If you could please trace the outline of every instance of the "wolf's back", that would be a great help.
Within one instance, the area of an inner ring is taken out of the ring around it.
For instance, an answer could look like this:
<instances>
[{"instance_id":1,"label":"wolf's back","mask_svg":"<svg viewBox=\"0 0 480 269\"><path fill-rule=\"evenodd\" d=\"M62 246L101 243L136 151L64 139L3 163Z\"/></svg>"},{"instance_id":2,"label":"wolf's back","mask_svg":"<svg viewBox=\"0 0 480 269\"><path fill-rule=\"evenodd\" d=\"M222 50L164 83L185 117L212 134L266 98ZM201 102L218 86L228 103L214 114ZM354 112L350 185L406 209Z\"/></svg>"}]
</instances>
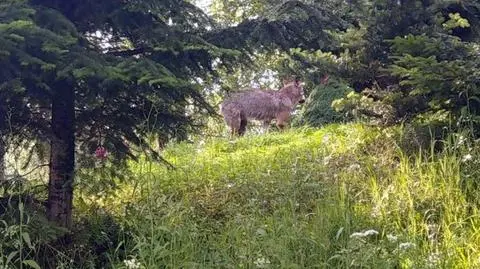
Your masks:
<instances>
[{"instance_id":1,"label":"wolf's back","mask_svg":"<svg viewBox=\"0 0 480 269\"><path fill-rule=\"evenodd\" d=\"M263 120L269 120L274 119L280 108L280 100L275 92L273 91L254 90L240 93L232 98L225 103L225 106L234 107L240 110L245 117L254 119Z\"/></svg>"}]
</instances>

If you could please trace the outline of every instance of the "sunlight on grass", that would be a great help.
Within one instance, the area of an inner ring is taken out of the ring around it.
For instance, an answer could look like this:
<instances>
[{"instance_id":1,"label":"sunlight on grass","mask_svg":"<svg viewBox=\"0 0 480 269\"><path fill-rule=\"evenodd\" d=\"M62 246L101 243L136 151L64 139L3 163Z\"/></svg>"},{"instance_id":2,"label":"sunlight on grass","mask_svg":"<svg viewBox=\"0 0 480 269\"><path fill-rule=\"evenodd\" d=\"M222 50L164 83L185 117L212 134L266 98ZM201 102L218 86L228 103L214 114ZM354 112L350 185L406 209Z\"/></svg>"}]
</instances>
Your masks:
<instances>
[{"instance_id":1,"label":"sunlight on grass","mask_svg":"<svg viewBox=\"0 0 480 269\"><path fill-rule=\"evenodd\" d=\"M173 170L146 160L131 164L135 177L121 184L116 197L101 199L103 208L117 216L128 235L122 245L129 256L146 268L421 268L475 268L479 266L480 222L477 206L479 200L473 194L476 187L467 178L475 174L476 153L469 145L450 150L455 142L447 143L441 152L406 155L397 147L395 130L382 130L357 124L327 126L321 129L303 129L265 135L254 135L234 140L212 139L202 143L173 145L165 150L164 157L175 166ZM118 268L128 268L123 261L118 261ZM462 156L467 152L473 156L462 161Z\"/></svg>"}]
</instances>

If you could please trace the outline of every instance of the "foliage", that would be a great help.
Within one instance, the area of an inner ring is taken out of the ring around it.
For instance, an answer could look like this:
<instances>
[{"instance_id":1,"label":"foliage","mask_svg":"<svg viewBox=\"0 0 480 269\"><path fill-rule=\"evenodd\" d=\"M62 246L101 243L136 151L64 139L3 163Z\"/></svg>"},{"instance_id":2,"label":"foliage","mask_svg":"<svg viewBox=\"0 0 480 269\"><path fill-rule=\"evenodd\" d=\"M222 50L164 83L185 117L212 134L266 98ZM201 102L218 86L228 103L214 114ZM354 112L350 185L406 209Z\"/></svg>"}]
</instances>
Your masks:
<instances>
[{"instance_id":1,"label":"foliage","mask_svg":"<svg viewBox=\"0 0 480 269\"><path fill-rule=\"evenodd\" d=\"M275 5L276 1L268 1L250 0L238 1L220 0L216 0L211 3L210 9L214 19L215 19L220 23L226 25L232 25L240 23L247 19L253 19L262 15L266 12L266 10Z\"/></svg>"},{"instance_id":2,"label":"foliage","mask_svg":"<svg viewBox=\"0 0 480 269\"><path fill-rule=\"evenodd\" d=\"M32 194L11 194L0 199L0 210L1 214L0 223L1 224L0 231L0 265L6 268L26 268L42 268L38 265L52 258L40 259L45 249L52 240L55 240L65 234L67 231L49 224L48 220L46 219L43 206L34 198Z\"/></svg>"},{"instance_id":3,"label":"foliage","mask_svg":"<svg viewBox=\"0 0 480 269\"><path fill-rule=\"evenodd\" d=\"M34 134L33 138L46 139L51 137L49 120L50 112L48 108L54 100L52 93L59 91L54 84L56 79L67 79L71 81L69 87L75 88L77 113L76 117L77 141L83 157L89 156L100 143L111 149L110 154L116 161L135 156L134 147L149 148L143 137L151 132L165 137L185 139L190 132L198 129L198 117L214 113L202 96L199 89L191 80L191 76L202 76L210 71L213 59L227 59L236 53L218 48L201 40L202 28L192 31L193 25L200 23L197 27L212 24L200 10L187 2L157 5L146 1L142 3L126 3L104 1L102 5L91 0L87 5L83 1L73 2L66 6L63 1L38 0L29 5L28 0L2 4L1 21L2 67L2 103L0 130L3 136L7 130L17 135L26 130ZM10 113L5 109L16 109L17 113ZM72 6L82 7L73 11ZM173 21L171 25L166 24L169 19ZM183 9L190 12L178 12ZM125 146L126 140L131 146ZM186 113L187 106L191 109Z\"/></svg>"},{"instance_id":4,"label":"foliage","mask_svg":"<svg viewBox=\"0 0 480 269\"><path fill-rule=\"evenodd\" d=\"M270 5L266 4L268 8L268 14L262 14L262 8L258 11L257 15L261 14L264 16L254 16L254 18L245 20L234 27L225 28L221 28L205 35L206 40L216 45L229 48L245 50L249 52L267 52L273 49L278 49L287 50L291 48L314 49L331 49L337 47L336 41L330 32L347 28L347 22L337 15L334 10L323 6L296 0L292 0L269 6Z\"/></svg>"},{"instance_id":5,"label":"foliage","mask_svg":"<svg viewBox=\"0 0 480 269\"><path fill-rule=\"evenodd\" d=\"M335 111L332 107L332 102L344 96L352 90L347 84L340 80L334 78L330 79L328 81L325 85L320 85L313 89L309 96L307 101L304 107L300 113L300 118L296 124L298 125L302 124L306 124L310 126L321 126L325 124L347 120L349 117Z\"/></svg>"},{"instance_id":6,"label":"foliage","mask_svg":"<svg viewBox=\"0 0 480 269\"><path fill-rule=\"evenodd\" d=\"M476 120L476 105L478 82L478 27L478 3L467 1L461 6L453 1L432 2L418 1L405 1L398 5L380 1L376 5L378 13L374 12L367 23L367 31L363 37L368 45L367 50L361 52L363 56L359 61L374 67L367 83L361 84L356 90L369 98L367 102L360 102L348 97L339 101L345 108L363 112L363 116L377 120L378 114L375 108L379 106L389 107L384 116L391 119L382 123L392 123L400 121L442 122L446 125L455 120L461 127Z\"/></svg>"},{"instance_id":7,"label":"foliage","mask_svg":"<svg viewBox=\"0 0 480 269\"><path fill-rule=\"evenodd\" d=\"M386 105L382 102L373 100L374 98L364 95L359 94L351 90L345 97L337 99L332 102L332 106L337 113L344 112L348 116L355 119L364 121L362 120L373 122L384 125L395 123L394 108L393 110L392 106Z\"/></svg>"},{"instance_id":8,"label":"foliage","mask_svg":"<svg viewBox=\"0 0 480 269\"><path fill-rule=\"evenodd\" d=\"M478 145L464 135L453 135L441 142L445 145L439 153L430 152L428 147L411 151L409 156L397 146L404 131L398 128L383 130L356 124L344 125L329 125L321 129L294 130L280 134L250 136L234 141L211 139L204 144L178 144L166 148L165 157L177 166L175 170L169 170L148 161L131 164L136 176L131 182L125 182L115 196L102 197L92 200L92 206L102 205L103 210L114 213L130 236L124 240L125 253L113 259L115 268L125 268L134 263L145 268L153 268L160 265L169 268L192 266L199 267L311 267L316 266L332 268L347 267L351 265L380 268L398 267L413 268L469 268L477 266L478 243L476 232L478 225L475 209L478 202L478 190L472 177L476 174L475 164L478 157Z\"/></svg>"},{"instance_id":9,"label":"foliage","mask_svg":"<svg viewBox=\"0 0 480 269\"><path fill-rule=\"evenodd\" d=\"M474 115L478 113L474 108L475 106L473 103L479 93L478 86L478 79L479 72L478 59L478 51L470 44L463 43L459 39L455 38L444 40L437 38L413 37L409 35L410 42L401 41L397 37L393 42L394 51L399 55L403 55L394 58L394 62L390 69L392 74L402 78L399 84L403 87L410 96L419 97L424 99L427 107L426 111L436 113L442 111L453 113L454 118L459 120L470 121L469 115ZM412 42L426 50L421 56L415 53L414 48L409 47ZM435 52L430 56L427 50L431 50ZM446 45L449 47L445 48L441 45Z\"/></svg>"}]
</instances>

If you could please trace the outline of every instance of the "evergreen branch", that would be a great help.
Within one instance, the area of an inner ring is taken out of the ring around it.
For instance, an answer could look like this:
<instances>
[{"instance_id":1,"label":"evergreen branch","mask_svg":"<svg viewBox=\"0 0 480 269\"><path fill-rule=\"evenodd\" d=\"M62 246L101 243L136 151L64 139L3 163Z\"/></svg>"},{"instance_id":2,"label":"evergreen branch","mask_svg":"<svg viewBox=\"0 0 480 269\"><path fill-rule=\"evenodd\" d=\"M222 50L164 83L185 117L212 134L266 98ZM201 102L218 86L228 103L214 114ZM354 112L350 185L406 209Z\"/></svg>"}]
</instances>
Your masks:
<instances>
[{"instance_id":1,"label":"evergreen branch","mask_svg":"<svg viewBox=\"0 0 480 269\"><path fill-rule=\"evenodd\" d=\"M129 57L133 56L140 55L154 51L154 49L150 47L142 47L140 48L131 49L125 50L120 50L108 51L107 54L115 56Z\"/></svg>"}]
</instances>

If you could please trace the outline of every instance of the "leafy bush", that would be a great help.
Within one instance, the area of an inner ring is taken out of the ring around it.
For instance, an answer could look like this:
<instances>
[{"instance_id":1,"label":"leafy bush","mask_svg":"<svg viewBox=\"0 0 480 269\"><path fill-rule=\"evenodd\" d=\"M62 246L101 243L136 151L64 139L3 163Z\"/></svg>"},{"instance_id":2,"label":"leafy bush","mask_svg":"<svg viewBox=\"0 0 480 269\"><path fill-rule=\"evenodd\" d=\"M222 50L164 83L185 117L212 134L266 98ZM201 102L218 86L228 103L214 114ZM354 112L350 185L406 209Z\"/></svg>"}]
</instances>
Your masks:
<instances>
[{"instance_id":1,"label":"leafy bush","mask_svg":"<svg viewBox=\"0 0 480 269\"><path fill-rule=\"evenodd\" d=\"M420 9L412 3L399 6L392 5L383 10L383 15L374 18L380 25L387 22L391 26L393 21L398 21L399 26L384 28L377 26L368 28L370 32L363 37L372 39L367 47L374 55L365 54L364 60L369 60L368 66L375 67L370 80L365 86L357 88L355 93L341 99L335 104L337 109L378 123L389 124L407 121L420 122L424 124L441 124L448 126L455 121L457 130L467 127L478 127L479 117L478 103L480 93L478 80L480 67L478 63L478 43L472 35L479 35L475 25L470 22L477 20L462 10L472 7L451 4L447 2L440 4L422 3L432 7ZM399 33L401 28L405 33Z\"/></svg>"},{"instance_id":2,"label":"leafy bush","mask_svg":"<svg viewBox=\"0 0 480 269\"><path fill-rule=\"evenodd\" d=\"M332 101L342 97L352 90L346 83L337 78L330 78L326 85L319 85L314 88L307 100L299 118L294 123L294 125L298 125L307 124L311 126L321 126L330 123L339 122L346 119L345 115L336 111L332 108Z\"/></svg>"}]
</instances>

